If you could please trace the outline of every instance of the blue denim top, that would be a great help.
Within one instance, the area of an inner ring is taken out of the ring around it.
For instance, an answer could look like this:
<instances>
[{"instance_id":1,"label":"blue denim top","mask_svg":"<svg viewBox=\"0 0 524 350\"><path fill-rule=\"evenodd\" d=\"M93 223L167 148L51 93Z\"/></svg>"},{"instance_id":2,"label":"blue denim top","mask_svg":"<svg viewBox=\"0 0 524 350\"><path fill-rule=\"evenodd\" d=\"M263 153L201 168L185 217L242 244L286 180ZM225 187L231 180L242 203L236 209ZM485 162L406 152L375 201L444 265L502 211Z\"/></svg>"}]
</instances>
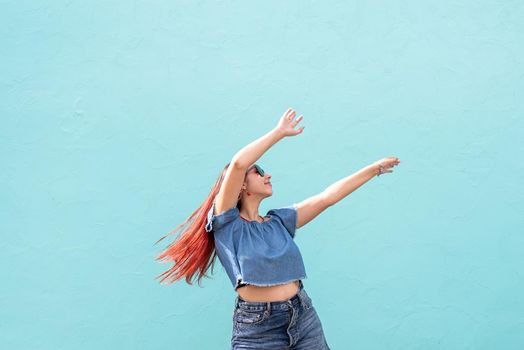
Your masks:
<instances>
[{"instance_id":1,"label":"blue denim top","mask_svg":"<svg viewBox=\"0 0 524 350\"><path fill-rule=\"evenodd\" d=\"M235 290L241 285L250 284L260 286L268 286L288 283L297 280L303 279L307 277L302 257L298 247L294 241L297 216L297 209L295 204L288 206L269 210L266 215L271 219L265 222L249 221L241 217L236 206L224 211L218 215L214 215L215 200L208 213L205 228L206 232L214 234L215 248L217 255L227 274Z\"/></svg>"}]
</instances>

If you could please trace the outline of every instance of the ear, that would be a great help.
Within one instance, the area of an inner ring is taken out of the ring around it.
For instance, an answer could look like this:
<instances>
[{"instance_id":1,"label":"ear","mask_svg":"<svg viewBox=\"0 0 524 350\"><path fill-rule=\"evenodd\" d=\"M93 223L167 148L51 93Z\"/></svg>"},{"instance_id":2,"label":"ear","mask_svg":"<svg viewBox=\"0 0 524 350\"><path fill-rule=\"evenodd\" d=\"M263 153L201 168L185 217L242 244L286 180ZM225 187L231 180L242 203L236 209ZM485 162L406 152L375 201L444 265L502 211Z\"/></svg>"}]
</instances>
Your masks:
<instances>
[{"instance_id":1,"label":"ear","mask_svg":"<svg viewBox=\"0 0 524 350\"><path fill-rule=\"evenodd\" d=\"M239 193L237 201L238 200L240 200L242 195L242 191L245 190L244 186L242 186Z\"/></svg>"}]
</instances>

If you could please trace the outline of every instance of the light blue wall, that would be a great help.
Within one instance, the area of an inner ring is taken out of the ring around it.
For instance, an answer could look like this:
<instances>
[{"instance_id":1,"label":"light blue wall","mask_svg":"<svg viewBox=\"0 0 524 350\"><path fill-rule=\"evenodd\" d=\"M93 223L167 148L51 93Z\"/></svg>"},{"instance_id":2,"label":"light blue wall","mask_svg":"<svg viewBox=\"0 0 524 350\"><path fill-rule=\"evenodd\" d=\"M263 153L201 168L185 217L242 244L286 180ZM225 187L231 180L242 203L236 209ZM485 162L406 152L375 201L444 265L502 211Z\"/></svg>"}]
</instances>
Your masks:
<instances>
[{"instance_id":1,"label":"light blue wall","mask_svg":"<svg viewBox=\"0 0 524 350\"><path fill-rule=\"evenodd\" d=\"M165 245L152 243L186 219L208 194L221 169L234 153L275 126L281 114L290 106L304 115L304 133L276 144L259 161L273 176L274 196L262 203L261 212L303 200L380 158L396 155L403 162L391 173L374 179L297 231L296 241L302 252L309 278L303 282L319 314L331 349L524 349L524 191L523 187L524 81L524 4L520 1L315 1L263 2L85 1L23 2L3 0L0 4L1 40L0 91L1 225L0 344L6 349L229 349L234 292L218 260L213 278L205 280L202 288L181 283L162 287L154 277L170 266L153 260Z\"/></svg>"}]
</instances>

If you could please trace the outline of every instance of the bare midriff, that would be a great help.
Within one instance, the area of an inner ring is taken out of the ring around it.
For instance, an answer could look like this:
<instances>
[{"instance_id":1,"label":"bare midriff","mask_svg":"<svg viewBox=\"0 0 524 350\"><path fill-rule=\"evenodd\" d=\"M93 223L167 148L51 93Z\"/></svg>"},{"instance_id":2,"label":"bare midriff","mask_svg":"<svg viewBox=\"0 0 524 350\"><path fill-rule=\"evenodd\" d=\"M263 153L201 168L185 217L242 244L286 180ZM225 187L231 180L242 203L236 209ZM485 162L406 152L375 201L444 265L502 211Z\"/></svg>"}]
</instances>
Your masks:
<instances>
[{"instance_id":1,"label":"bare midriff","mask_svg":"<svg viewBox=\"0 0 524 350\"><path fill-rule=\"evenodd\" d=\"M271 286L264 286L246 285L240 287L236 290L238 294L243 300L250 301L258 302L277 301L283 301L287 300L291 298L298 293L299 289L299 281L297 280L286 284Z\"/></svg>"}]
</instances>

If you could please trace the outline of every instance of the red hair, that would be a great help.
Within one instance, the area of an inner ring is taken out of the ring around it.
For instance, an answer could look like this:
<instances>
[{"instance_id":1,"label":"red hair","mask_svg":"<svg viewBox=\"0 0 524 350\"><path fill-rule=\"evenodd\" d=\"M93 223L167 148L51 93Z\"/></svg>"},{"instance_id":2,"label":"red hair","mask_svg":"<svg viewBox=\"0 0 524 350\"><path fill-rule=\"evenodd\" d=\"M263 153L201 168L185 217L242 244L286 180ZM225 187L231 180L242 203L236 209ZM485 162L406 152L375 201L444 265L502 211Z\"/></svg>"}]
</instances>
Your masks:
<instances>
[{"instance_id":1,"label":"red hair","mask_svg":"<svg viewBox=\"0 0 524 350\"><path fill-rule=\"evenodd\" d=\"M208 196L198 208L182 223L157 241L156 244L168 236L175 233L179 228L191 221L190 225L163 251L154 259L163 262L174 262L173 266L161 274L155 277L155 279L161 278L160 283L169 278L168 284L175 282L185 276L186 283L192 285L193 276L197 273L197 282L200 286L200 282L203 277L209 277L206 273L210 266L212 273L216 258L216 254L213 231L209 232L205 231L205 227L207 220L207 215L220 188L227 169L231 163L228 163L223 169L220 175ZM240 207L240 200L236 205Z\"/></svg>"}]
</instances>

